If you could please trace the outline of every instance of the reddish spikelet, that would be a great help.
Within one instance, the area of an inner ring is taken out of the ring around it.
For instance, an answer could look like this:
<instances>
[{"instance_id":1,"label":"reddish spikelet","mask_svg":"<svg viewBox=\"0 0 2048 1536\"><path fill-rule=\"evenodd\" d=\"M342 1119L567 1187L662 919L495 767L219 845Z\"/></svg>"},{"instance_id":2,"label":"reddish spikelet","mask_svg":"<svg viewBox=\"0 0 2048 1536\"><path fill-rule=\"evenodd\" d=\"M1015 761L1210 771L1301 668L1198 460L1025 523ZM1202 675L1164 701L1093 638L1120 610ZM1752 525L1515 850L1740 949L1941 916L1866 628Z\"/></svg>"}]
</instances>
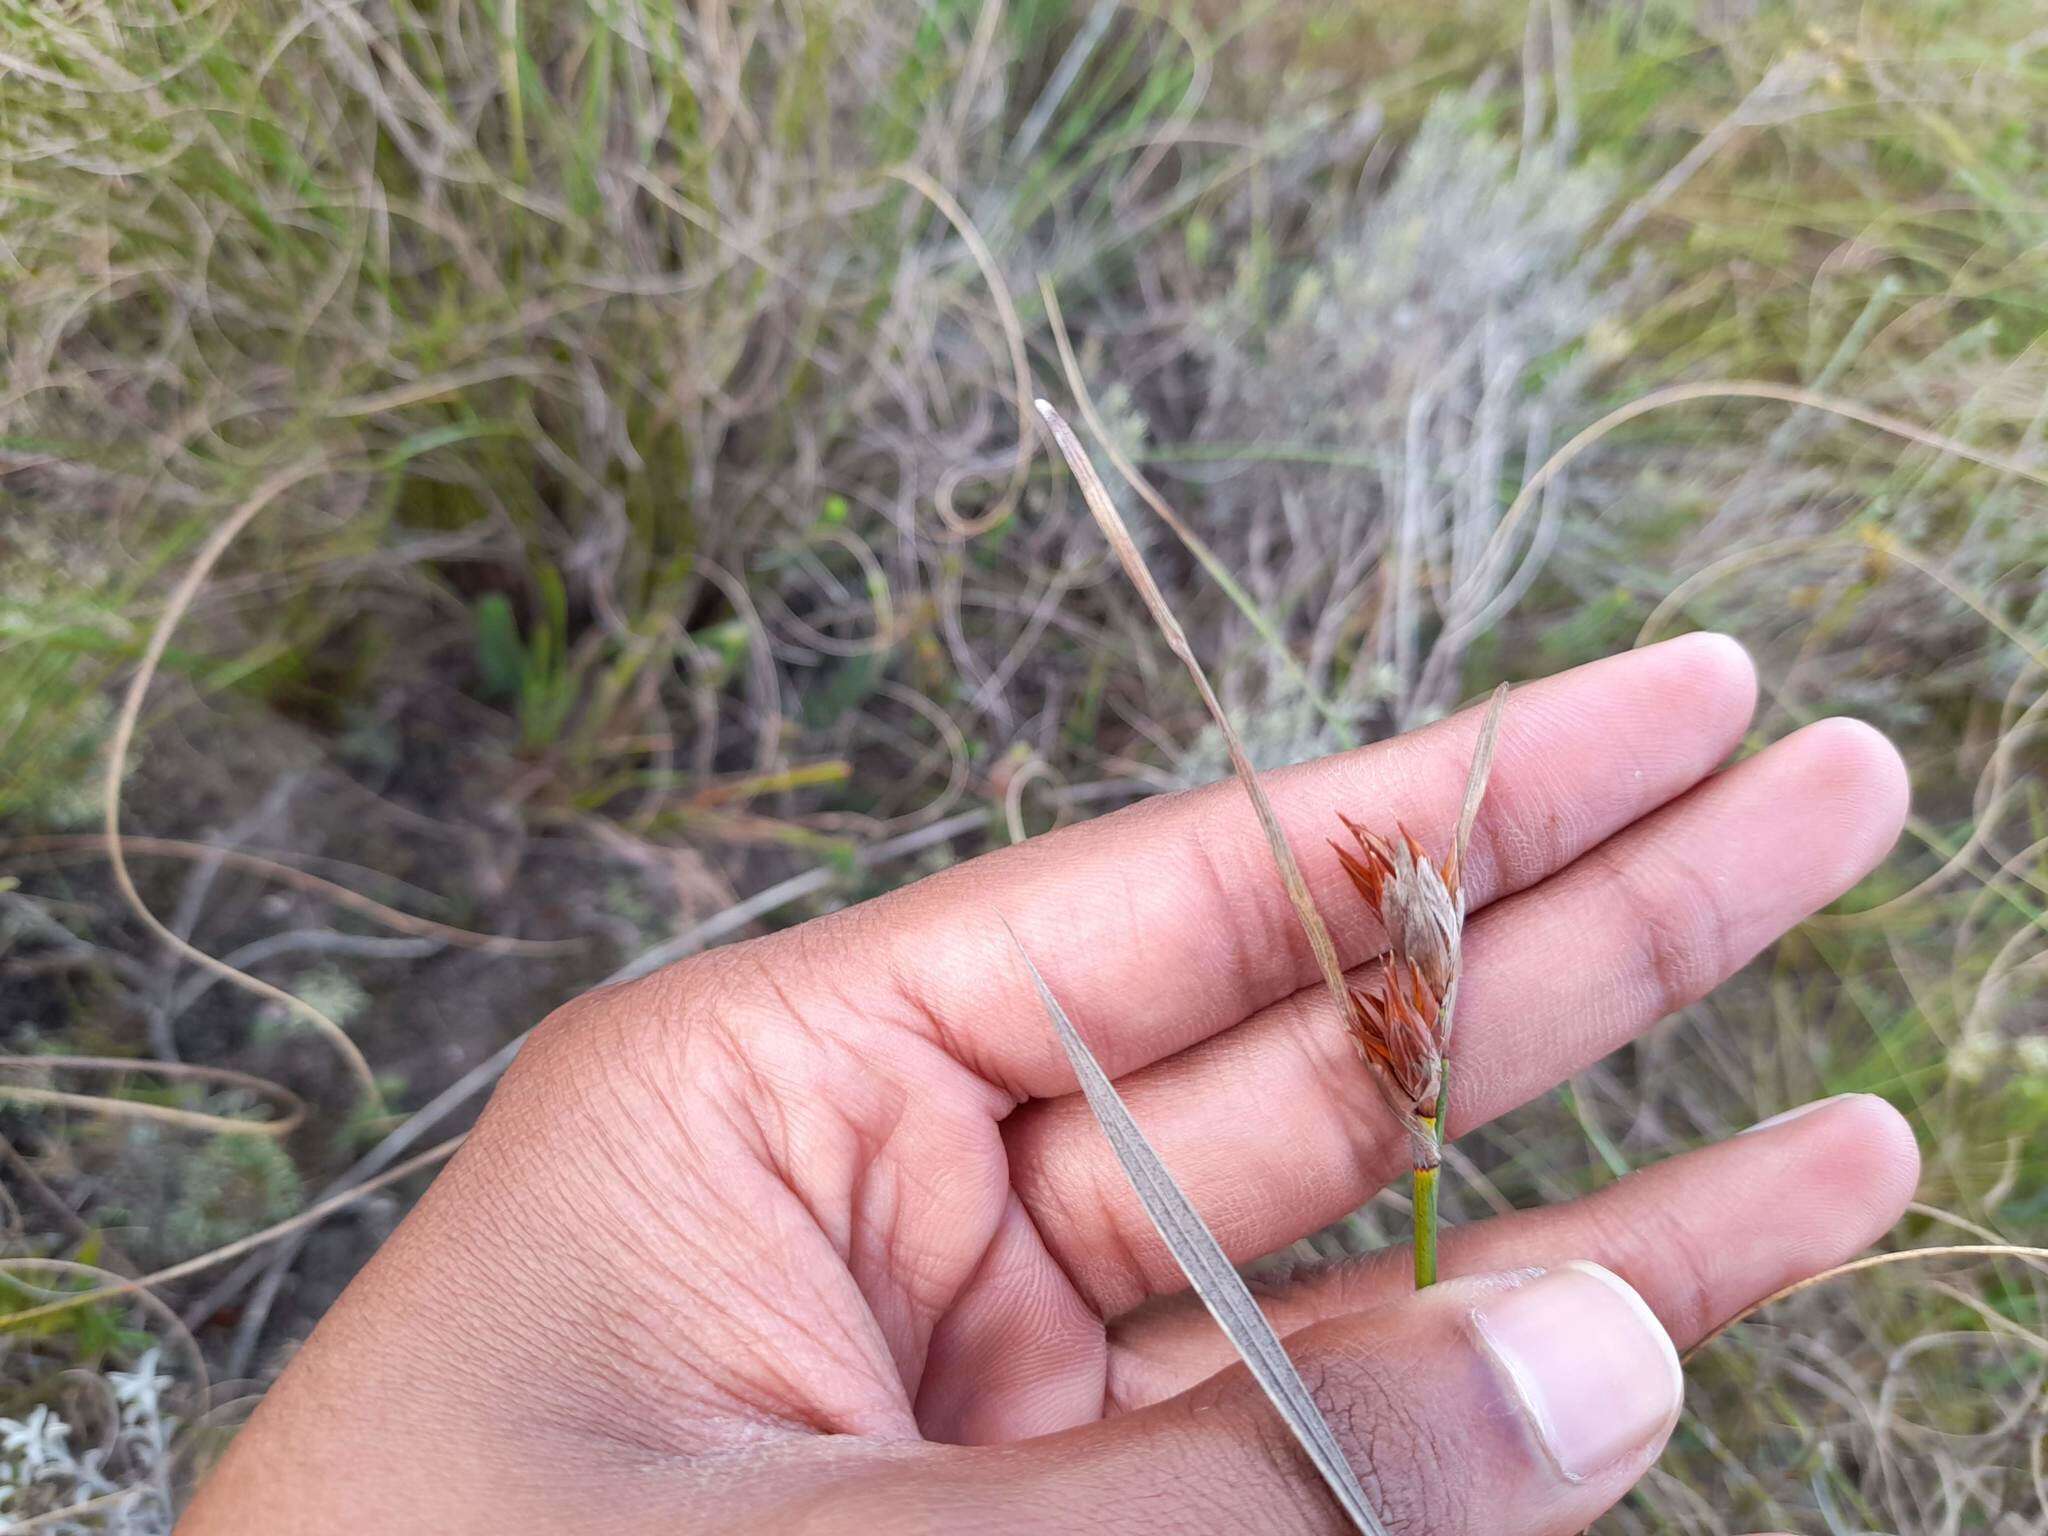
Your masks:
<instances>
[{"instance_id":1,"label":"reddish spikelet","mask_svg":"<svg viewBox=\"0 0 2048 1536\"><path fill-rule=\"evenodd\" d=\"M1454 856L1440 866L1431 862L1422 846L1404 826L1398 827L1399 842L1380 836L1339 815L1359 848L1355 854L1332 842L1345 871L1370 911L1379 919L1394 953L1407 959L1442 997L1455 973L1464 914Z\"/></svg>"},{"instance_id":2,"label":"reddish spikelet","mask_svg":"<svg viewBox=\"0 0 2048 1536\"><path fill-rule=\"evenodd\" d=\"M1397 1093L1402 1105L1424 1119L1434 1113L1441 1073L1441 1052L1435 1033L1439 1012L1438 1000L1425 983L1400 958L1390 959L1377 991L1352 988L1352 1030L1363 1055Z\"/></svg>"},{"instance_id":3,"label":"reddish spikelet","mask_svg":"<svg viewBox=\"0 0 2048 1536\"><path fill-rule=\"evenodd\" d=\"M1359 854L1354 854L1332 839L1330 845L1336 853L1345 872L1368 907L1376 913L1382 909L1384 885L1394 874L1391 846L1385 840L1339 813L1338 818L1359 845Z\"/></svg>"}]
</instances>

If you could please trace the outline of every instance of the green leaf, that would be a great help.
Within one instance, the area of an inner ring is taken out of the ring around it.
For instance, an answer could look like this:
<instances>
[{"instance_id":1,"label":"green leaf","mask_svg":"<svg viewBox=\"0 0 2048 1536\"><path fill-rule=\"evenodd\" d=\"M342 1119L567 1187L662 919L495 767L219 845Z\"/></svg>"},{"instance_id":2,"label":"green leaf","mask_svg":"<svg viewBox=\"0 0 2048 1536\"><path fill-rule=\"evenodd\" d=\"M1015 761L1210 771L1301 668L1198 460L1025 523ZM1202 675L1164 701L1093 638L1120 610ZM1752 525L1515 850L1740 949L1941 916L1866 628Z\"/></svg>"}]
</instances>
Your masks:
<instances>
[{"instance_id":1,"label":"green leaf","mask_svg":"<svg viewBox=\"0 0 2048 1536\"><path fill-rule=\"evenodd\" d=\"M527 657L510 601L502 593L487 593L476 603L475 616L477 661L487 696L500 699L514 698L519 694L527 665Z\"/></svg>"},{"instance_id":2,"label":"green leaf","mask_svg":"<svg viewBox=\"0 0 2048 1536\"><path fill-rule=\"evenodd\" d=\"M802 702L802 713L805 724L813 728L828 728L869 697L881 682L886 669L887 651L873 650L844 659L817 687L805 691Z\"/></svg>"}]
</instances>

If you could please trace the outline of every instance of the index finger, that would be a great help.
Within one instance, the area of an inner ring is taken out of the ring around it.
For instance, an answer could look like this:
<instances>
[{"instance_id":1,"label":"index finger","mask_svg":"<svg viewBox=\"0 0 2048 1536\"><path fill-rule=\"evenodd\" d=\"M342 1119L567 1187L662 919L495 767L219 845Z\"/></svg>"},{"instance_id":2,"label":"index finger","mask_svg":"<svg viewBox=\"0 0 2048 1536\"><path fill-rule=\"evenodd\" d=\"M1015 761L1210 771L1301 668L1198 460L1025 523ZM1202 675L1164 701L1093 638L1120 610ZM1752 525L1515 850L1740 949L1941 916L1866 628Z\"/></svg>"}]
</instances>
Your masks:
<instances>
[{"instance_id":1,"label":"index finger","mask_svg":"<svg viewBox=\"0 0 2048 1536\"><path fill-rule=\"evenodd\" d=\"M1112 1077L1151 1063L1218 1032L1316 980L1317 971L1243 787L1228 781L1150 801L983 857L811 926L807 955L834 955L833 991L860 998L861 1017L923 1033L984 1079L1020 1099L1074 1091L1073 1073L1014 961L1007 921ZM1700 633L1592 663L1517 689L1508 702L1490 787L1474 833L1465 879L1472 908L1531 885L1701 780L1737 746L1754 706L1756 678L1746 653L1728 637ZM1265 775L1268 792L1346 967L1360 962L1383 944L1327 843L1339 811L1380 830L1403 823L1439 858L1453 833L1480 718L1471 709L1416 733Z\"/></svg>"}]
</instances>

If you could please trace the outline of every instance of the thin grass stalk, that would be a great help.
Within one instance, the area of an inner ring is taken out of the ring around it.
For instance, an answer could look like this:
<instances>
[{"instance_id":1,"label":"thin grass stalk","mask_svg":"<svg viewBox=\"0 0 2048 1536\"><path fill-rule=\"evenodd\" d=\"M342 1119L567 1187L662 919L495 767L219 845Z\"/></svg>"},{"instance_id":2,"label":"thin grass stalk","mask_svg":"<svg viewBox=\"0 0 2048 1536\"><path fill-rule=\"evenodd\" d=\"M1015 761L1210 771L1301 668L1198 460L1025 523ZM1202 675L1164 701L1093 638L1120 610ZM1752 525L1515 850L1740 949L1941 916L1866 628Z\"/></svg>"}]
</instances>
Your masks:
<instances>
[{"instance_id":1,"label":"thin grass stalk","mask_svg":"<svg viewBox=\"0 0 2048 1536\"><path fill-rule=\"evenodd\" d=\"M1438 1272L1439 1207L1438 1192L1441 1165L1413 1168L1413 1227L1412 1246L1415 1286L1418 1291L1436 1283ZM1441 1135L1439 1119L1436 1123L1437 1135Z\"/></svg>"},{"instance_id":2,"label":"thin grass stalk","mask_svg":"<svg viewBox=\"0 0 2048 1536\"><path fill-rule=\"evenodd\" d=\"M1083 417L1112 465L1134 491L1167 526L1248 621L1291 682L1330 727L1339 746L1356 745L1354 724L1311 678L1275 624L1217 554L1170 506L1147 478L1122 452L1099 414L1078 366L1055 289L1049 278L1040 277L1040 294L1065 377Z\"/></svg>"},{"instance_id":3,"label":"thin grass stalk","mask_svg":"<svg viewBox=\"0 0 2048 1536\"><path fill-rule=\"evenodd\" d=\"M1451 1072L1450 1063L1447 1057L1442 1066L1436 1114L1430 1120L1430 1130L1439 1158L1435 1166L1413 1168L1413 1230L1412 1243L1415 1286L1418 1291L1436 1283L1438 1276L1440 1209L1441 1154L1444 1146Z\"/></svg>"},{"instance_id":4,"label":"thin grass stalk","mask_svg":"<svg viewBox=\"0 0 2048 1536\"><path fill-rule=\"evenodd\" d=\"M1207 710L1221 734L1235 772L1251 800L1293 908L1313 953L1320 976L1342 1013L1349 1013L1348 991L1333 940L1316 907L1300 868L1239 736L1223 708L1182 629L1152 577L1091 460L1066 421L1046 400L1038 399L1035 405L1080 487L1086 503L1171 650L1188 671Z\"/></svg>"},{"instance_id":5,"label":"thin grass stalk","mask_svg":"<svg viewBox=\"0 0 2048 1536\"><path fill-rule=\"evenodd\" d=\"M147 1292L225 1262L315 1224L386 1187L450 1157L468 1139L465 1131L365 1182L318 1203L278 1223L197 1256L138 1277L67 1295L60 1299L0 1315L0 1335L80 1308ZM51 1264L48 1259L0 1258L0 1274L11 1274L19 1267Z\"/></svg>"}]
</instances>

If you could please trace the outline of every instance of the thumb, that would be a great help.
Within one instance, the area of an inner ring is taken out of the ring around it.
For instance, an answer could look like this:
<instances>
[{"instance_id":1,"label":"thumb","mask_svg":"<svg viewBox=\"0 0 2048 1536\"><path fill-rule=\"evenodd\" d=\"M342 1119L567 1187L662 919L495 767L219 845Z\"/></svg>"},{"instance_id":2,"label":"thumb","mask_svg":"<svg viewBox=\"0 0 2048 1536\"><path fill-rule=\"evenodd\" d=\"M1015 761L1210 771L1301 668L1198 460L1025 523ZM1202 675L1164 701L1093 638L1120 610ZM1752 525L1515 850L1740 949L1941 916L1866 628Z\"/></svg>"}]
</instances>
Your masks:
<instances>
[{"instance_id":1,"label":"thumb","mask_svg":"<svg viewBox=\"0 0 2048 1536\"><path fill-rule=\"evenodd\" d=\"M1392 1536L1573 1536L1620 1498L1657 1457L1681 1410L1682 1376L1670 1338L1644 1301L1619 1276L1590 1263L1454 1280L1366 1313L1293 1334L1288 1348ZM981 1494L1011 1518L992 1522L1000 1530L1342 1532L1351 1529L1255 1383L1241 1368L1224 1372L1178 1398L1117 1419L1002 1449Z\"/></svg>"}]
</instances>

